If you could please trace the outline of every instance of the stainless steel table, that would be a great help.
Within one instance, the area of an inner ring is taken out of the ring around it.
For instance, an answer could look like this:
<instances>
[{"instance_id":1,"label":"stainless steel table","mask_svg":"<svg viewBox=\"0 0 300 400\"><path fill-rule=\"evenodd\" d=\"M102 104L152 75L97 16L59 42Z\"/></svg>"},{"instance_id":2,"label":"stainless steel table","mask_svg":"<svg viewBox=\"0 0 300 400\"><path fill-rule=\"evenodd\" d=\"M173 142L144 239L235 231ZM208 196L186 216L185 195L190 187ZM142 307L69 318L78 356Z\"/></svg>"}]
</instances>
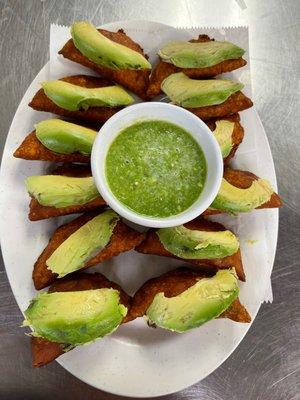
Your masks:
<instances>
[{"instance_id":1,"label":"stainless steel table","mask_svg":"<svg viewBox=\"0 0 300 400\"><path fill-rule=\"evenodd\" d=\"M16 109L27 87L48 58L49 27L51 22L70 25L74 19L88 19L96 24L125 19L148 19L176 26L193 26L219 23L227 25L249 24L253 89L253 97L269 138L275 162L280 192L286 204L281 210L277 256L272 277L274 303L263 305L249 333L235 352L219 369L201 382L181 392L164 397L168 399L252 400L257 399L287 400L300 399L300 381L299 332L300 318L299 297L300 217L298 207L300 203L299 166L300 145L299 132L299 38L300 0L277 1L267 0L210 1L190 0L96 0L58 1L42 0L0 0L0 49L1 55L0 72L0 103L1 117L0 144L3 149L7 132ZM55 363L40 369L32 369L30 350L24 333L19 327L22 318L9 286L2 261L1 265L0 316L0 399L57 399L115 399L119 397L98 391L77 380Z\"/></svg>"}]
</instances>

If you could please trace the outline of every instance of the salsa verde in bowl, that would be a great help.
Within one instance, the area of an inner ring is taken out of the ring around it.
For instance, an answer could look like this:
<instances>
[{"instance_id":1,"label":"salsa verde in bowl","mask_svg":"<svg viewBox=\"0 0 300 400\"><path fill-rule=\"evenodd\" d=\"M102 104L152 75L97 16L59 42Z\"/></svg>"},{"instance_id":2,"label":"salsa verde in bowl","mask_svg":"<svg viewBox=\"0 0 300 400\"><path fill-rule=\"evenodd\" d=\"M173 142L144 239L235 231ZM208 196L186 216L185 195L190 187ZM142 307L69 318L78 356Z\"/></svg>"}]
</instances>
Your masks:
<instances>
[{"instance_id":1,"label":"salsa verde in bowl","mask_svg":"<svg viewBox=\"0 0 300 400\"><path fill-rule=\"evenodd\" d=\"M126 219L137 224L149 227L169 227L186 223L199 215L212 203L220 187L223 171L223 162L221 153L218 143L207 126L197 117L188 111L170 104L154 102L133 105L122 110L109 119L101 128L93 146L91 159L92 171L97 188L109 206Z\"/></svg>"}]
</instances>

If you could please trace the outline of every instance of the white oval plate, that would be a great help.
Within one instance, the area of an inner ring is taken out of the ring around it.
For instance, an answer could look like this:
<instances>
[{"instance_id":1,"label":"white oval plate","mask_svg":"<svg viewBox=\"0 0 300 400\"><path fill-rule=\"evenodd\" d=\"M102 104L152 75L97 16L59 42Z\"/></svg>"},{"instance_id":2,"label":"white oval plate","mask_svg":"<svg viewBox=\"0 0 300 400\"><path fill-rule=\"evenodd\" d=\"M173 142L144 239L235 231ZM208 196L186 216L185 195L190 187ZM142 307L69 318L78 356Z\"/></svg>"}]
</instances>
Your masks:
<instances>
[{"instance_id":1,"label":"white oval plate","mask_svg":"<svg viewBox=\"0 0 300 400\"><path fill-rule=\"evenodd\" d=\"M60 357L58 361L62 366L79 379L99 389L120 395L135 397L153 397L178 391L204 378L224 362L242 340L251 324L238 324L228 320L218 320L212 321L202 327L184 334L177 334L159 329L149 329L142 318L122 326L113 334L88 346L82 346ZM67 218L54 219L49 221L29 222L27 216L29 199L24 186L24 179L29 175L42 174L50 167L48 163L26 161L12 158L13 152L36 122L51 117L46 113L39 113L26 106L39 88L39 82L47 79L49 63L47 63L30 85L17 110L9 131L2 160L1 179L1 226L0 230L3 255L7 273L16 300L22 312L26 309L31 298L36 295L31 278L33 264L47 242L54 229ZM240 297L254 319L257 313L265 292L268 288L276 247L278 223L278 210L261 210L234 218L222 217L218 219L237 230L240 237L244 264L248 282L241 285ZM173 268L180 262L153 256L144 256L132 251L107 262L95 268L119 283L131 294L148 279ZM267 138L257 113L253 108L242 113L242 122L245 129L245 140L235 159L235 164L242 168L249 169L269 179L276 190L276 179L272 157ZM104 25L104 28L114 30L122 26L130 36L137 23L132 20ZM147 22L139 23L145 32L155 29L166 29L165 25ZM256 140L255 152L249 150L248 138Z\"/></svg>"}]
</instances>

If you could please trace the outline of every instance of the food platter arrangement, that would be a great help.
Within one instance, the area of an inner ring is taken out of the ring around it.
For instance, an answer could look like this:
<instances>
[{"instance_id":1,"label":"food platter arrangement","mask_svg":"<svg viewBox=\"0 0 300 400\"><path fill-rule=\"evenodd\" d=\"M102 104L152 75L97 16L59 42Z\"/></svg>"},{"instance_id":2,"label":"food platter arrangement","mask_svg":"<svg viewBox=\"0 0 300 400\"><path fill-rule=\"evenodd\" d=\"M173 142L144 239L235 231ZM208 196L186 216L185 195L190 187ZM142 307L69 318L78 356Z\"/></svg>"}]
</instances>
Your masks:
<instances>
[{"instance_id":1,"label":"food platter arrangement","mask_svg":"<svg viewBox=\"0 0 300 400\"><path fill-rule=\"evenodd\" d=\"M6 209L1 235L4 259L12 288L24 316L23 326L29 328L33 367L41 367L56 359L75 376L96 387L117 394L140 397L164 395L181 389L203 378L219 366L231 353L245 335L267 293L276 244L277 210L282 201L277 193L273 163L265 134L243 83L235 78L234 71L246 69L245 49L237 43L212 37L200 30L194 38L161 24L131 22L113 23L100 29L87 22L74 22L69 31L70 37L55 56L65 71L72 64L82 72L50 79L47 64L31 85L19 106L8 137L2 164L2 209ZM160 46L151 50L150 59L138 37L160 37ZM260 159L256 165L263 167L259 175L247 169L247 162ZM248 135L255 139L255 151L247 152ZM16 252L11 242L10 233L15 235L19 247ZM24 137L24 126L30 128Z\"/></svg>"}]
</instances>

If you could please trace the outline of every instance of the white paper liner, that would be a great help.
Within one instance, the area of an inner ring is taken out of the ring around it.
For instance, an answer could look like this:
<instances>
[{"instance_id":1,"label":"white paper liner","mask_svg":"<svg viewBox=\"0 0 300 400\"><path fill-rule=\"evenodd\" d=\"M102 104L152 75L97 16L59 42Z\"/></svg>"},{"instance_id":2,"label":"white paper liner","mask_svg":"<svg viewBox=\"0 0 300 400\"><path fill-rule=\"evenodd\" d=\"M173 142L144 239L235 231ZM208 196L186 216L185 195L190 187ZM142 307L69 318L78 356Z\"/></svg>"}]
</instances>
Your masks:
<instances>
[{"instance_id":1,"label":"white paper liner","mask_svg":"<svg viewBox=\"0 0 300 400\"><path fill-rule=\"evenodd\" d=\"M211 218L222 223L227 227L233 230L238 236L240 241L242 256L247 282L241 284L240 298L247 306L250 312L256 305L265 301L269 302L273 300L270 276L272 268L272 253L267 245L266 236L267 228L265 220L260 217L262 212L267 214L268 210L257 210L250 213L243 214L236 217L223 215ZM206 34L218 40L228 40L247 50L244 57L247 61L246 66L230 73L222 75L242 81L245 85L243 92L251 97L251 87L248 38L248 27L203 28L199 27L178 29L166 26L159 29L151 29L151 23L136 21L134 28L127 29L126 33L134 40L138 42L149 56L152 64L158 62L157 49L170 40L188 40L196 37L200 34ZM145 256L131 252L122 255L101 265L101 272L120 283L126 289L132 293L146 280L158 274L182 264L176 261L154 256ZM258 155L260 139L256 133L257 123L253 121L253 114L247 110L240 114L245 131L245 137L232 163L233 167L251 171L262 177L267 178L272 175L271 171L260 171ZM69 27L52 24L50 31L50 58L49 79L55 79L76 74L97 75L93 71L62 57L58 52L70 37ZM243 290L246 284L248 290ZM118 28L122 28L121 24Z\"/></svg>"}]
</instances>

